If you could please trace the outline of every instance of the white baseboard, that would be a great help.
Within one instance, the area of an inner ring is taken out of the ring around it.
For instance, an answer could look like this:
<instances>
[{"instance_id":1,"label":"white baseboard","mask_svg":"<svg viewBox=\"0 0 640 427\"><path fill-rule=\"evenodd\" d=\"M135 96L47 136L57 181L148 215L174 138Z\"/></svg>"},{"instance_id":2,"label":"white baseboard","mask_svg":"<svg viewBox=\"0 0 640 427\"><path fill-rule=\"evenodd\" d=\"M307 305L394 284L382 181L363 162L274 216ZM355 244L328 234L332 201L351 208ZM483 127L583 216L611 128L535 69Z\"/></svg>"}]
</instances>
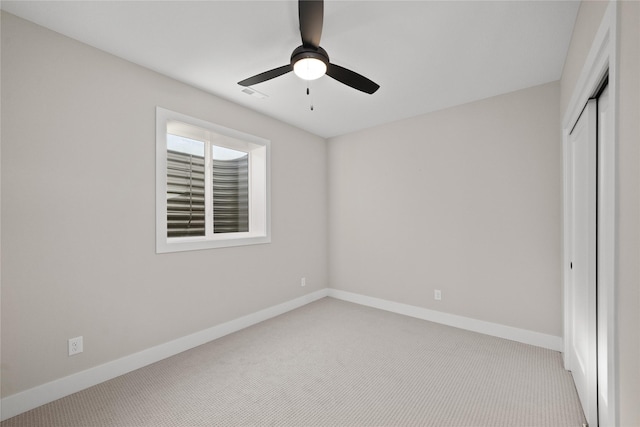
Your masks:
<instances>
[{"instance_id":1,"label":"white baseboard","mask_svg":"<svg viewBox=\"0 0 640 427\"><path fill-rule=\"evenodd\" d=\"M335 289L328 289L328 296L338 299L384 310L463 329L536 346L556 351L563 351L563 341L561 337L503 325L474 319L414 306Z\"/></svg>"},{"instance_id":2,"label":"white baseboard","mask_svg":"<svg viewBox=\"0 0 640 427\"><path fill-rule=\"evenodd\" d=\"M7 419L45 404L106 381L156 362L245 328L300 307L327 296L329 290L325 288L304 296L259 311L221 324L210 328L142 351L39 386L24 391L1 399L1 420Z\"/></svg>"},{"instance_id":3,"label":"white baseboard","mask_svg":"<svg viewBox=\"0 0 640 427\"><path fill-rule=\"evenodd\" d=\"M459 328L559 351L563 349L562 337L554 336L450 314L335 289L325 288L312 293L221 324L213 327L142 351L30 389L4 398L0 401L2 421L45 404L164 359L300 307L327 296L342 300Z\"/></svg>"}]
</instances>

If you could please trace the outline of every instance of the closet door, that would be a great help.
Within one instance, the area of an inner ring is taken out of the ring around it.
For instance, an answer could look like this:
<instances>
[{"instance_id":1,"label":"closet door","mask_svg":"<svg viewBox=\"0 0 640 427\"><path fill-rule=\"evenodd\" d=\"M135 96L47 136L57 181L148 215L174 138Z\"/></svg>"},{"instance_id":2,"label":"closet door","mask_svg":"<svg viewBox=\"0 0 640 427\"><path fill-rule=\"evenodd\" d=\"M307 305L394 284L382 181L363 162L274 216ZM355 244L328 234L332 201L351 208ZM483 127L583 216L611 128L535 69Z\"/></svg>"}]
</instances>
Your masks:
<instances>
[{"instance_id":1,"label":"closet door","mask_svg":"<svg viewBox=\"0 0 640 427\"><path fill-rule=\"evenodd\" d=\"M596 268L597 224L597 100L589 100L570 135L568 142L568 153L570 157L570 207L569 224L564 224L570 231L570 240L571 255L570 259L571 277L569 291L569 336L565 337L569 342L567 358L588 423L592 426L598 426L597 353L597 274Z\"/></svg>"}]
</instances>

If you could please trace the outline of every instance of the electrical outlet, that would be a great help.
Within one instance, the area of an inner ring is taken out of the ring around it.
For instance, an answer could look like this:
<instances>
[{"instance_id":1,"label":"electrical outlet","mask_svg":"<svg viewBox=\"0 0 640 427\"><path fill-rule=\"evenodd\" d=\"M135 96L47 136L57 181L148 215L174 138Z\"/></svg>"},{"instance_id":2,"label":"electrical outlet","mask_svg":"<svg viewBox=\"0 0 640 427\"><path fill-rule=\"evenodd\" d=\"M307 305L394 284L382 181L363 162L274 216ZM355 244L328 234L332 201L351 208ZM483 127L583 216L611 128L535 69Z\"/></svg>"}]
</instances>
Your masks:
<instances>
[{"instance_id":1,"label":"electrical outlet","mask_svg":"<svg viewBox=\"0 0 640 427\"><path fill-rule=\"evenodd\" d=\"M304 277L301 278L300 286L302 287L306 286L306 278Z\"/></svg>"},{"instance_id":2,"label":"electrical outlet","mask_svg":"<svg viewBox=\"0 0 640 427\"><path fill-rule=\"evenodd\" d=\"M442 298L441 290L434 290L434 299L437 300L441 300Z\"/></svg>"},{"instance_id":3,"label":"electrical outlet","mask_svg":"<svg viewBox=\"0 0 640 427\"><path fill-rule=\"evenodd\" d=\"M74 338L68 340L68 355L70 356L84 352L83 351L83 338L84 337L81 336Z\"/></svg>"}]
</instances>

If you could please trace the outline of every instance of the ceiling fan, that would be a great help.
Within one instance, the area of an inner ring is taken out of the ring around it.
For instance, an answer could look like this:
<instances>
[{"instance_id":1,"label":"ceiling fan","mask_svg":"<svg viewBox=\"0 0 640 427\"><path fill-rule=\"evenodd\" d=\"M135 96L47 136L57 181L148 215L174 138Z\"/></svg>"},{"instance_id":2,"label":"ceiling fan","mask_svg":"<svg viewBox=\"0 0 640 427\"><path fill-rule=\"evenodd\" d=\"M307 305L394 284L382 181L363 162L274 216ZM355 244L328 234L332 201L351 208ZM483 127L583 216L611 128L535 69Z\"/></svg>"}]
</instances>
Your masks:
<instances>
[{"instance_id":1,"label":"ceiling fan","mask_svg":"<svg viewBox=\"0 0 640 427\"><path fill-rule=\"evenodd\" d=\"M315 80L325 74L346 85L370 95L377 91L379 85L367 78L355 72L330 62L327 52L319 45L323 26L324 0L299 0L298 4L299 12L299 24L302 41L302 45L293 50L289 64L264 72L237 83L242 86L251 86L280 76L292 71L304 80Z\"/></svg>"}]
</instances>

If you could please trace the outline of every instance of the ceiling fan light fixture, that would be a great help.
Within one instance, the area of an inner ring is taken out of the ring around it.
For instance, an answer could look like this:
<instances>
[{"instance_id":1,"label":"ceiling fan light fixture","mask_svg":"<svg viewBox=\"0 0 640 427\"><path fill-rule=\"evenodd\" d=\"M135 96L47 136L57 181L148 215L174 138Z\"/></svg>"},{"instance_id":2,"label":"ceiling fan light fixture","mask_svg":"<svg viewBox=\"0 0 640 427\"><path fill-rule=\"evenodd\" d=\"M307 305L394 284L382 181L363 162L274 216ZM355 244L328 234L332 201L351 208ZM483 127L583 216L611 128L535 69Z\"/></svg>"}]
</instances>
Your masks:
<instances>
[{"instance_id":1,"label":"ceiling fan light fixture","mask_svg":"<svg viewBox=\"0 0 640 427\"><path fill-rule=\"evenodd\" d=\"M293 71L299 77L304 80L315 80L326 74L341 83L367 94L372 94L378 90L380 86L369 79L353 71L330 62L327 52L319 46L323 23L324 13L324 0L299 0L298 5L300 34L303 43L293 51L290 59L290 63L261 73L237 83L242 86L250 86L270 80Z\"/></svg>"},{"instance_id":2,"label":"ceiling fan light fixture","mask_svg":"<svg viewBox=\"0 0 640 427\"><path fill-rule=\"evenodd\" d=\"M294 73L299 77L304 80L313 80L317 79L321 77L326 74L327 68L327 64L323 61L317 58L311 57L305 57L295 62L294 67Z\"/></svg>"}]
</instances>

